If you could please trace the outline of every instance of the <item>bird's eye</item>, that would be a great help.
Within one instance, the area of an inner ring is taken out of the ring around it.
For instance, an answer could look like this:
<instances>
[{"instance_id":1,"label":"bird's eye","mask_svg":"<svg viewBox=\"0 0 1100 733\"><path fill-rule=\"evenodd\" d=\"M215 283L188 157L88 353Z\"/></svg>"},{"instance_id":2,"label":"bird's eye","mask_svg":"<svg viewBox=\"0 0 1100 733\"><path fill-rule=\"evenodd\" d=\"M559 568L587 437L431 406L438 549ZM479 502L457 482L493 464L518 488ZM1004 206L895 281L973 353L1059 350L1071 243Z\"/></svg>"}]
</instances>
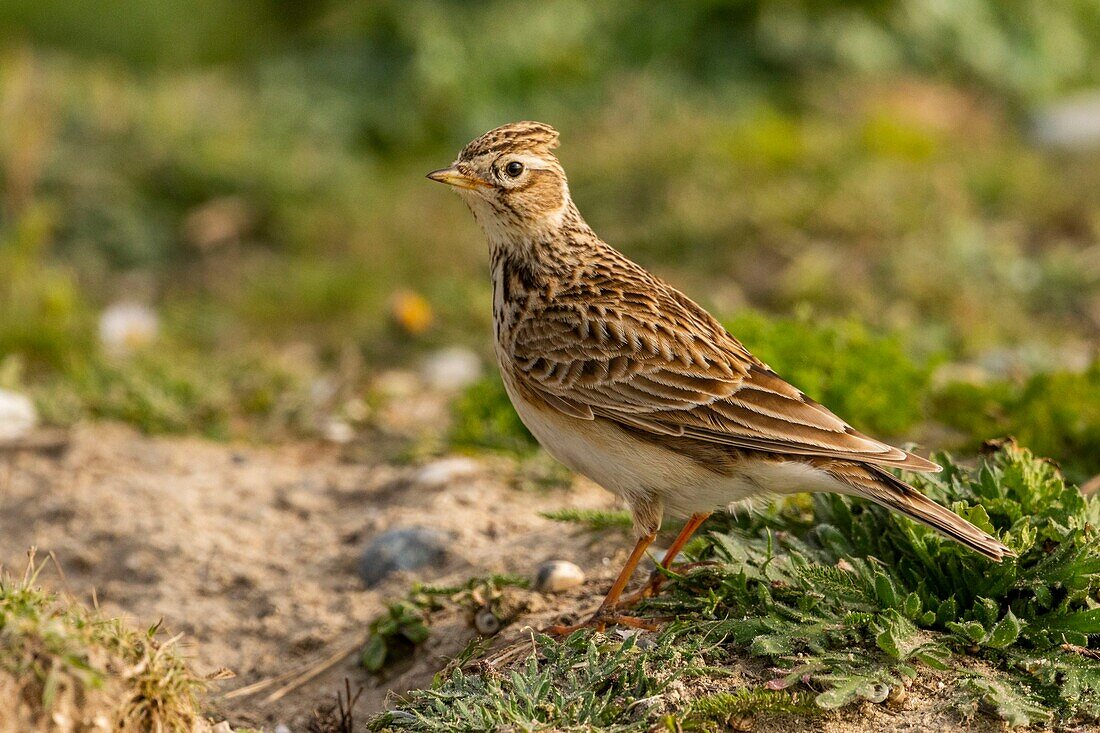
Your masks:
<instances>
[{"instance_id":1,"label":"bird's eye","mask_svg":"<svg viewBox=\"0 0 1100 733\"><path fill-rule=\"evenodd\" d=\"M505 171L507 175L513 178L518 177L523 172L524 168L523 164L518 161L512 161L505 166Z\"/></svg>"}]
</instances>

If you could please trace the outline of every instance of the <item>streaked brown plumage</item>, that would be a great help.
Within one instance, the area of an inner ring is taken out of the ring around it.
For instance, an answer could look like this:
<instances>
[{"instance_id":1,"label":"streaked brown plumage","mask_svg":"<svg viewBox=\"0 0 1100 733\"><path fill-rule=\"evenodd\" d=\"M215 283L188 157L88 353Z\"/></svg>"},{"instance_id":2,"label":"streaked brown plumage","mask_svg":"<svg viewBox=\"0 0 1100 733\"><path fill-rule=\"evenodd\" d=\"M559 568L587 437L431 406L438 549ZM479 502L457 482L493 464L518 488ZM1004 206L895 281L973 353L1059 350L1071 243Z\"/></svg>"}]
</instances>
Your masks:
<instances>
[{"instance_id":1,"label":"streaked brown plumage","mask_svg":"<svg viewBox=\"0 0 1100 733\"><path fill-rule=\"evenodd\" d=\"M465 145L452 167L428 175L457 189L489 239L494 289L494 322L498 360L508 393L525 424L553 456L623 497L631 509L639 540L630 560L635 564L667 513L692 517L687 534L713 510L753 496L800 491L830 491L862 496L927 524L995 561L1013 554L1004 544L923 496L885 469L938 471L938 465L862 434L774 373L694 302L599 239L584 221L571 200L564 171L553 154L559 135L550 125L524 121L495 129ZM634 566L629 563L591 623L632 621L611 611ZM681 536L664 560L669 564L687 536Z\"/></svg>"}]
</instances>

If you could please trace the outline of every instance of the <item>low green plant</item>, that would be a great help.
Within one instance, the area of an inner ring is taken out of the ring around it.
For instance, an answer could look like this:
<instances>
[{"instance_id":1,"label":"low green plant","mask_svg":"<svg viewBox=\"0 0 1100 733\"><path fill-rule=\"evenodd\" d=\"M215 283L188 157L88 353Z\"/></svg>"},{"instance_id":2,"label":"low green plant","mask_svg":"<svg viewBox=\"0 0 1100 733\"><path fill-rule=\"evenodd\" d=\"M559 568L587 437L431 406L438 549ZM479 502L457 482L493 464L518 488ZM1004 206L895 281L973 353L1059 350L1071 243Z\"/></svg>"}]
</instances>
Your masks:
<instances>
[{"instance_id":1,"label":"low green plant","mask_svg":"<svg viewBox=\"0 0 1100 733\"><path fill-rule=\"evenodd\" d=\"M135 630L116 618L107 618L63 596L43 589L38 583L38 571L32 560L20 579L0 578L0 697L7 702L0 709L0 730L38 730L63 719L89 729L107 723L111 730L156 730L180 733L193 730L200 720L200 697L207 681L189 669L173 640L165 640L158 624L146 630Z\"/></svg>"},{"instance_id":2,"label":"low green plant","mask_svg":"<svg viewBox=\"0 0 1100 733\"><path fill-rule=\"evenodd\" d=\"M1016 725L1100 720L1100 500L1088 498L1063 480L1055 466L1008 442L971 471L942 455L943 474L913 480L921 491L1003 540L1019 557L995 564L931 530L869 502L823 494L748 516L720 518L687 548L693 566L685 574L673 568L667 593L645 602L640 612L675 620L644 645L582 631L559 643L540 638L531 656L518 667L472 675L456 671L431 690L414 692L395 710L373 721L374 728L455 729L464 717L489 727L644 730L661 723L670 729L715 726L746 710L745 700L769 702L769 712L805 714L807 707L833 710L859 701L880 702L921 675L935 672L959 690L953 702L964 715L978 708ZM682 679L723 677L734 659L761 663L748 686L727 698L700 691L673 706L660 695L671 674Z\"/></svg>"},{"instance_id":3,"label":"low green plant","mask_svg":"<svg viewBox=\"0 0 1100 733\"><path fill-rule=\"evenodd\" d=\"M696 551L696 559L717 562L681 578L673 595L653 601L653 609L693 614L692 633L705 632L775 664L783 672L770 683L775 687L808 684L817 690L817 704L830 709L863 699L880 702L893 686L917 675L921 666L967 672L977 681L968 687L995 701L1013 721L1093 719L1100 713L1100 662L1094 649L1100 648L1100 553L1095 536L1100 523L1100 502L1084 497L1063 479L1054 466L1011 444L1004 445L971 474L943 455L944 473L915 480L919 490L997 536L1020 555L998 564L980 558L962 546L876 505L830 494L815 495L810 512L786 517L779 533L753 517L709 535ZM986 674L969 664L975 657L996 671ZM1032 702L1032 708L1011 701L1014 694Z\"/></svg>"},{"instance_id":4,"label":"low green plant","mask_svg":"<svg viewBox=\"0 0 1100 733\"><path fill-rule=\"evenodd\" d=\"M370 672L379 672L387 665L410 655L416 647L428 639L429 632L423 611L414 604L407 601L402 601L389 605L386 611L369 625L370 638L360 655L360 664Z\"/></svg>"},{"instance_id":5,"label":"low green plant","mask_svg":"<svg viewBox=\"0 0 1100 733\"><path fill-rule=\"evenodd\" d=\"M1040 454L1051 456L1060 462L1071 477L1082 481L1100 472L1100 402L1100 360L1081 373L1066 372L1037 374L1021 382L1000 381L989 384L952 383L940 389L932 398L932 413L938 421L966 433L973 443L979 442L977 436L1011 435Z\"/></svg>"},{"instance_id":6,"label":"low green plant","mask_svg":"<svg viewBox=\"0 0 1100 733\"><path fill-rule=\"evenodd\" d=\"M469 386L455 401L452 410L454 421L450 436L451 446L462 449L488 449L520 454L530 453L538 447L536 441L520 420L509 399L499 375L494 374Z\"/></svg>"},{"instance_id":7,"label":"low green plant","mask_svg":"<svg viewBox=\"0 0 1100 733\"><path fill-rule=\"evenodd\" d=\"M108 419L126 422L149 434L194 433L221 440L248 430L259 436L309 432L311 415L301 378L245 351L231 354L203 355L167 342L123 358L107 358L97 352L89 358L67 365L64 372L31 384L30 389L48 423L67 424L82 418Z\"/></svg>"},{"instance_id":8,"label":"low green plant","mask_svg":"<svg viewBox=\"0 0 1100 733\"><path fill-rule=\"evenodd\" d=\"M554 521L577 524L581 524L591 531L599 531L611 528L620 529L630 529L633 525L630 513L626 511L614 511L591 509L580 509L568 508L559 510L540 512L541 517Z\"/></svg>"},{"instance_id":9,"label":"low green plant","mask_svg":"<svg viewBox=\"0 0 1100 733\"><path fill-rule=\"evenodd\" d=\"M644 650L633 637L619 642L577 634L561 643L540 634L535 640L536 651L516 668L485 674L470 674L458 669L432 689L413 691L397 709L375 717L367 726L372 730L418 730L447 731L470 730L639 730L639 724L652 717L652 707L674 679L702 675L704 667L697 651L664 636L652 649ZM648 701L648 705L637 705L640 700Z\"/></svg>"},{"instance_id":10,"label":"low green plant","mask_svg":"<svg viewBox=\"0 0 1100 733\"><path fill-rule=\"evenodd\" d=\"M519 610L504 593L507 588L527 588L529 582L523 577L505 574L492 574L487 576L475 576L458 586L436 586L415 583L403 599L388 605L387 609L370 623L367 643L360 653L360 664L370 672L379 672L388 665L408 657L430 636L431 613L447 607L464 609L472 614L484 608L502 623L509 622Z\"/></svg>"}]
</instances>

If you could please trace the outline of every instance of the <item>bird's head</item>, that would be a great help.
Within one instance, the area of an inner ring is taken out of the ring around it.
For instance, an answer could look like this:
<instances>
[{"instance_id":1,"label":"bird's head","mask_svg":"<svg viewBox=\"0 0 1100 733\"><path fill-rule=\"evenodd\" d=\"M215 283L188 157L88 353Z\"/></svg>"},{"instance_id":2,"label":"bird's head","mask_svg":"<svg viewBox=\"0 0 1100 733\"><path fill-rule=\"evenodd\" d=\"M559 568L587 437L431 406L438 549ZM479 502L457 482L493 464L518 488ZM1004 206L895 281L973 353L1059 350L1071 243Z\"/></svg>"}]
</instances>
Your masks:
<instances>
[{"instance_id":1,"label":"bird's head","mask_svg":"<svg viewBox=\"0 0 1100 733\"><path fill-rule=\"evenodd\" d=\"M486 133L467 144L450 167L430 172L427 177L450 186L459 193L492 243L504 245L541 238L557 229L570 206L569 192L564 170L551 151L558 145L558 132L545 123L525 121L501 126Z\"/></svg>"}]
</instances>

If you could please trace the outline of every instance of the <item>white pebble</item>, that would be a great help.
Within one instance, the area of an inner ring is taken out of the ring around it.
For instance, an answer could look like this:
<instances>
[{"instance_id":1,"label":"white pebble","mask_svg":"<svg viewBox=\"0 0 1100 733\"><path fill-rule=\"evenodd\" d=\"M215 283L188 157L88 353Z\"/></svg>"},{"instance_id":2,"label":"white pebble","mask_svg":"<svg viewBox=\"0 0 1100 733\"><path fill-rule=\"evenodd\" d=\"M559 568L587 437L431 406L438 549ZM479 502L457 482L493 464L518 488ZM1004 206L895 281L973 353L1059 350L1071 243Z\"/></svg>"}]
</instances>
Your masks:
<instances>
[{"instance_id":1,"label":"white pebble","mask_svg":"<svg viewBox=\"0 0 1100 733\"><path fill-rule=\"evenodd\" d=\"M0 389L0 441L13 441L25 437L34 427L39 419L33 402L25 395L7 390Z\"/></svg>"},{"instance_id":2,"label":"white pebble","mask_svg":"<svg viewBox=\"0 0 1100 733\"><path fill-rule=\"evenodd\" d=\"M560 560L553 560L543 563L538 569L535 582L535 587L537 591L554 593L563 591L581 585L585 580L585 575L581 568L572 562Z\"/></svg>"},{"instance_id":3,"label":"white pebble","mask_svg":"<svg viewBox=\"0 0 1100 733\"><path fill-rule=\"evenodd\" d=\"M99 321L99 336L101 344L108 353L119 355L126 355L150 344L156 338L159 328L159 320L157 314L148 306L132 302L119 302L109 306L101 313Z\"/></svg>"},{"instance_id":4,"label":"white pebble","mask_svg":"<svg viewBox=\"0 0 1100 733\"><path fill-rule=\"evenodd\" d=\"M355 437L355 431L353 427L345 421L333 418L328 420L324 425L322 431L325 439L331 442L339 444L346 444L351 442Z\"/></svg>"},{"instance_id":5,"label":"white pebble","mask_svg":"<svg viewBox=\"0 0 1100 733\"><path fill-rule=\"evenodd\" d=\"M416 473L414 481L418 484L428 487L440 487L445 486L459 479L470 478L478 474L481 468L477 461L469 458L459 457L452 457L434 461L424 466Z\"/></svg>"},{"instance_id":6,"label":"white pebble","mask_svg":"<svg viewBox=\"0 0 1100 733\"><path fill-rule=\"evenodd\" d=\"M437 389L450 391L459 390L478 380L482 373L481 361L472 350L462 347L449 347L437 351L427 357L422 364L422 376L429 385Z\"/></svg>"}]
</instances>

